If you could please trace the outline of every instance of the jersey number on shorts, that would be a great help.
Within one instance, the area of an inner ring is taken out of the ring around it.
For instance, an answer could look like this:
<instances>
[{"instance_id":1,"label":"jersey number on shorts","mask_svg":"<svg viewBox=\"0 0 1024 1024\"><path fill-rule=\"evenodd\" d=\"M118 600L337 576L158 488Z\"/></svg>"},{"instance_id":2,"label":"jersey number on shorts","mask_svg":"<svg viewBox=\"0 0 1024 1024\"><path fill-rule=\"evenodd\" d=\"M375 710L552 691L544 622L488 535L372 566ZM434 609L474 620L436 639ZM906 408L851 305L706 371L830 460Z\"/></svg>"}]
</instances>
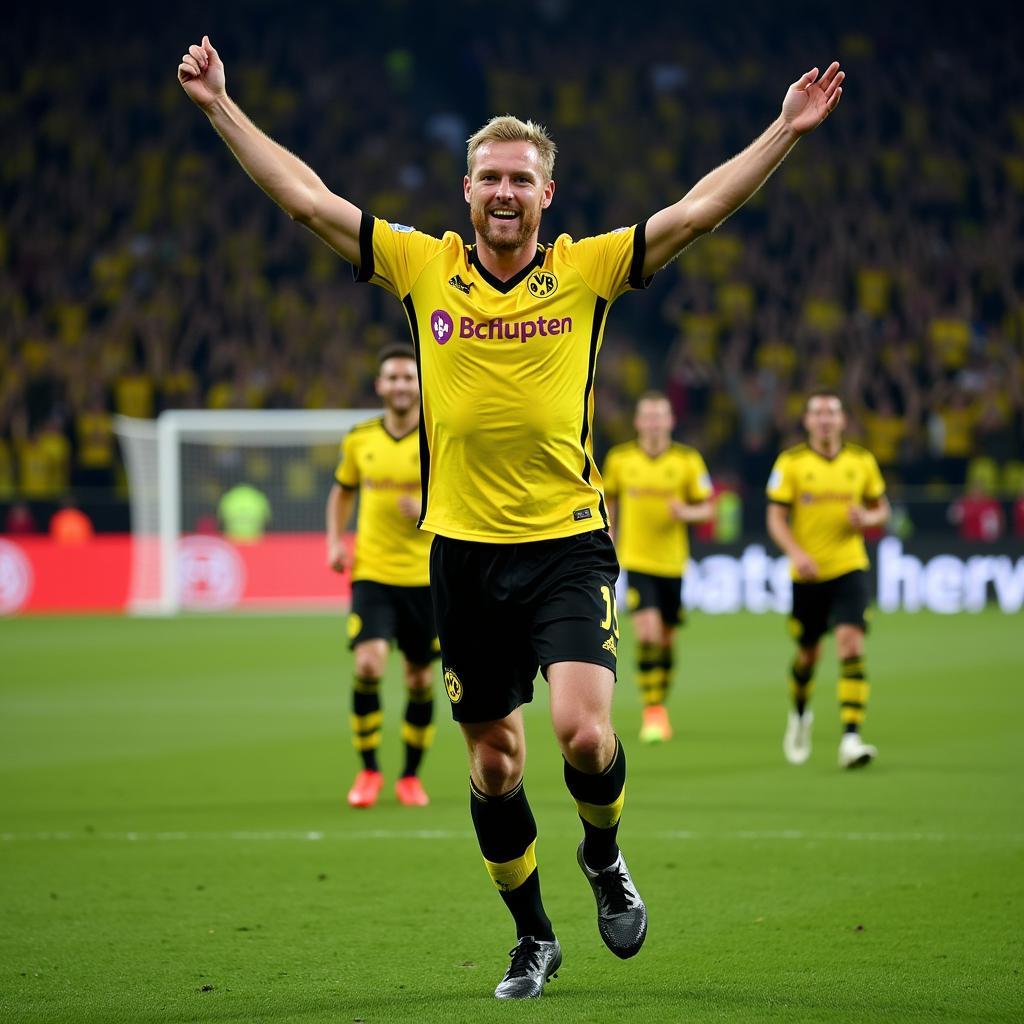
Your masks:
<instances>
[{"instance_id":1,"label":"jersey number on shorts","mask_svg":"<svg viewBox=\"0 0 1024 1024\"><path fill-rule=\"evenodd\" d=\"M615 637L619 638L619 631L616 600L614 591L607 586L601 586L601 592L605 603L606 613L604 618L600 624L600 629L612 629Z\"/></svg>"}]
</instances>

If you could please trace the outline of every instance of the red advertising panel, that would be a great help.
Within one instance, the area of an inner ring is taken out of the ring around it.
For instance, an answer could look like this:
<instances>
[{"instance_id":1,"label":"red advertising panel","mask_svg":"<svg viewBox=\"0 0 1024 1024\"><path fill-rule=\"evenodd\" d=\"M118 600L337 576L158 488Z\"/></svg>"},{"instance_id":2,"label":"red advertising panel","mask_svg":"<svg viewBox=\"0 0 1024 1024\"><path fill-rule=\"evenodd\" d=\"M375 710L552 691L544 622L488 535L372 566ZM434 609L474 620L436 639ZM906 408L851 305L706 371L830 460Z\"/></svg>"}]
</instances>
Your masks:
<instances>
[{"instance_id":1,"label":"red advertising panel","mask_svg":"<svg viewBox=\"0 0 1024 1024\"><path fill-rule=\"evenodd\" d=\"M212 610L252 607L314 607L337 608L349 602L350 578L331 572L325 564L325 546L322 534L271 534L255 544L235 544L213 536L185 536L179 543L177 565L181 599L184 608ZM0 614L43 612L120 612L129 605L134 541L129 535L99 535L79 544L60 544L46 537L0 538Z\"/></svg>"}]
</instances>

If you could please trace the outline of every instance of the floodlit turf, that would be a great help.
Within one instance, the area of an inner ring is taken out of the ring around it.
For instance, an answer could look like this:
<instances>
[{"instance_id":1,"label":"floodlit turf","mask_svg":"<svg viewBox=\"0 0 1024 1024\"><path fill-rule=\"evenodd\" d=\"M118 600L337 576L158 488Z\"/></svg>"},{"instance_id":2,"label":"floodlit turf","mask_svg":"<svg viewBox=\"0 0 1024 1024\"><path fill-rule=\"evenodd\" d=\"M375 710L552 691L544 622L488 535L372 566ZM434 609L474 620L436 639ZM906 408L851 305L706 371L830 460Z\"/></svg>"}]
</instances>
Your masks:
<instances>
[{"instance_id":1,"label":"floodlit turf","mask_svg":"<svg viewBox=\"0 0 1024 1024\"><path fill-rule=\"evenodd\" d=\"M635 960L621 963L600 945L590 891L573 860L580 831L547 722L544 687L527 717L531 750L527 787L539 824L543 889L565 953L564 967L540 1003L499 1005L490 997L514 940L510 922L483 869L470 828L463 744L442 703L438 741L422 773L434 803L427 809L400 808L392 795L401 700L397 674L387 683L384 764L390 782L377 809L352 812L343 797L356 766L347 735L349 658L340 621L326 617L185 618L167 621L38 618L0 622L0 1020L7 1022L387 1022L1011 1021L1024 1015L1022 971L1024 630L1020 620L989 612L975 617L891 616L877 619L866 661L874 686L866 736L880 747L880 762L857 774L836 769L835 656L829 651L818 679L815 754L802 769L785 765L781 753L788 643L779 617L693 617L679 644L684 682L671 701L677 740L658 748L640 747L629 638L624 634L617 718L630 765L621 841L652 918L647 945Z\"/></svg>"}]
</instances>

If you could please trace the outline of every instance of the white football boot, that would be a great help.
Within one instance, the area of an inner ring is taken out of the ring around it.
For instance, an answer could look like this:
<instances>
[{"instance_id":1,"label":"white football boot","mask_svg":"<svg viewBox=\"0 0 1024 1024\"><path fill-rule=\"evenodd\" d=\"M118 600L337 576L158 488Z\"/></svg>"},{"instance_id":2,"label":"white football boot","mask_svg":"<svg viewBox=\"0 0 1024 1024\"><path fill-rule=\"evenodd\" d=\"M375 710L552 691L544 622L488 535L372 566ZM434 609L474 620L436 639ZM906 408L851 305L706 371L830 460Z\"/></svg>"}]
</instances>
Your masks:
<instances>
[{"instance_id":1,"label":"white football boot","mask_svg":"<svg viewBox=\"0 0 1024 1024\"><path fill-rule=\"evenodd\" d=\"M864 742L858 733L854 732L844 733L838 751L838 763L841 768L847 769L865 766L877 757L877 748Z\"/></svg>"},{"instance_id":2,"label":"white football boot","mask_svg":"<svg viewBox=\"0 0 1024 1024\"><path fill-rule=\"evenodd\" d=\"M809 758L812 750L811 735L814 717L812 709L806 708L802 715L793 710L789 711L783 744L784 755L787 761L794 765L803 765Z\"/></svg>"}]
</instances>

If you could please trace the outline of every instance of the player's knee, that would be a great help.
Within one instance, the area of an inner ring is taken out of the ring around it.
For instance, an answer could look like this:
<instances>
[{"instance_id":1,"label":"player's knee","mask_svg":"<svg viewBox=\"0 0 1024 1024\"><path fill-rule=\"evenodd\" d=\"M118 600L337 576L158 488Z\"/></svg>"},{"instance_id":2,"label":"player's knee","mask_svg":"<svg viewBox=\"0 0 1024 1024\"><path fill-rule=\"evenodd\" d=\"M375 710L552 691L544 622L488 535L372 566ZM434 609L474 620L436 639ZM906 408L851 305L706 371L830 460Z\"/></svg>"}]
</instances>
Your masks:
<instances>
[{"instance_id":1,"label":"player's knee","mask_svg":"<svg viewBox=\"0 0 1024 1024\"><path fill-rule=\"evenodd\" d=\"M656 614L647 609L634 614L633 618L636 642L646 644L658 643L661 638L661 624Z\"/></svg>"},{"instance_id":2,"label":"player's knee","mask_svg":"<svg viewBox=\"0 0 1024 1024\"><path fill-rule=\"evenodd\" d=\"M853 626L837 628L836 637L836 644L837 654L840 659L861 656L864 650L864 632Z\"/></svg>"},{"instance_id":3,"label":"player's knee","mask_svg":"<svg viewBox=\"0 0 1024 1024\"><path fill-rule=\"evenodd\" d=\"M432 672L430 666L407 665L406 670L406 685L410 690L422 693L430 690L432 685Z\"/></svg>"},{"instance_id":4,"label":"player's knee","mask_svg":"<svg viewBox=\"0 0 1024 1024\"><path fill-rule=\"evenodd\" d=\"M494 746L486 744L479 744L474 747L472 755L474 777L486 794L497 795L507 792L515 786L523 776L522 750L510 745Z\"/></svg>"},{"instance_id":5,"label":"player's knee","mask_svg":"<svg viewBox=\"0 0 1024 1024\"><path fill-rule=\"evenodd\" d=\"M613 742L611 726L603 722L582 722L572 724L560 730L558 738L563 755L571 765L581 771L592 773L600 772L606 765L608 747Z\"/></svg>"},{"instance_id":6,"label":"player's knee","mask_svg":"<svg viewBox=\"0 0 1024 1024\"><path fill-rule=\"evenodd\" d=\"M820 642L816 642L811 645L802 645L798 646L796 660L798 666L805 668L815 666L820 657Z\"/></svg>"},{"instance_id":7,"label":"player's knee","mask_svg":"<svg viewBox=\"0 0 1024 1024\"><path fill-rule=\"evenodd\" d=\"M362 652L355 655L355 673L358 678L379 681L384 675L384 660L374 652Z\"/></svg>"}]
</instances>

